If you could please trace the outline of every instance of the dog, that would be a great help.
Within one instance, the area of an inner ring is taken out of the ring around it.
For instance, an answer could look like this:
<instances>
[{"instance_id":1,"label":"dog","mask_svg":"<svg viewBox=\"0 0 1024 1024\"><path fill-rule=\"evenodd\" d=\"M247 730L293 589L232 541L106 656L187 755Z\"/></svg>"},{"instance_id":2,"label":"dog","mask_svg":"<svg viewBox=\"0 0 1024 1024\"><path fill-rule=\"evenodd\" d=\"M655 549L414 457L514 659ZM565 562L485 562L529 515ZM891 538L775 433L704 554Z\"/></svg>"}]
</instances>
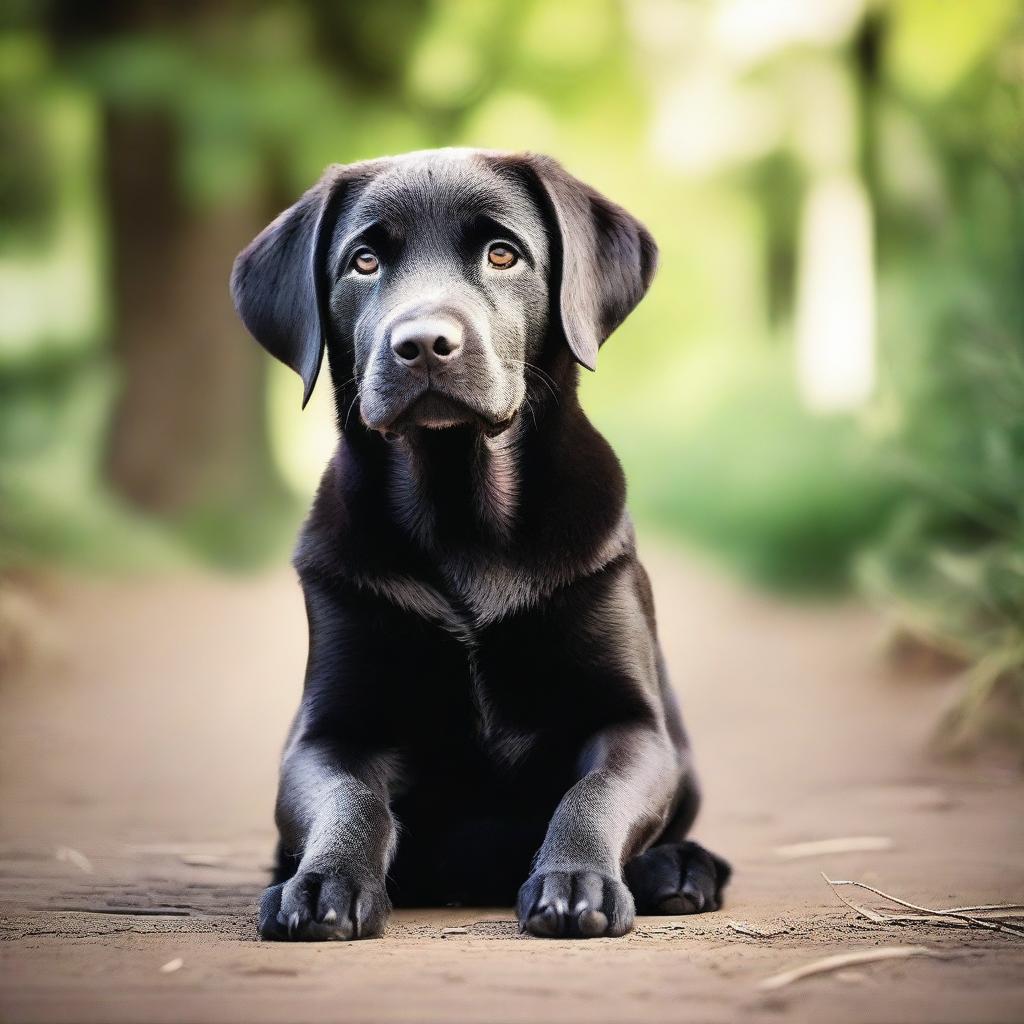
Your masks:
<instances>
[{"instance_id":1,"label":"dog","mask_svg":"<svg viewBox=\"0 0 1024 1024\"><path fill-rule=\"evenodd\" d=\"M309 616L309 649L303 696L283 754L276 811L279 839L276 873L259 906L259 934L267 940L359 939L380 936L393 906L515 904L521 931L542 937L622 936L633 928L635 914L685 914L716 910L731 870L726 862L687 837L700 801L686 734L658 645L651 588L636 553L621 466L577 401L578 365L594 370L599 348L644 296L655 272L658 248L637 219L544 156L477 150L437 150L335 166L237 256L230 283L236 309L254 339L301 376L307 403L326 354L334 387L339 440L300 536L294 559Z\"/></svg>"}]
</instances>

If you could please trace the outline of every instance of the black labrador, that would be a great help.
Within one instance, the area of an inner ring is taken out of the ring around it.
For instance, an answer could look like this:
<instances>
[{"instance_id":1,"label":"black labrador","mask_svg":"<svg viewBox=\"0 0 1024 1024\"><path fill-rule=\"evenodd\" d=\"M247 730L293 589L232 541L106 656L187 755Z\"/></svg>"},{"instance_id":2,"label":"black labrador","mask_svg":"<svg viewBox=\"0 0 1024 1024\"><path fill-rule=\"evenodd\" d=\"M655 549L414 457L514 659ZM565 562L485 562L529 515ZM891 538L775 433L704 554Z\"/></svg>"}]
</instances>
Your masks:
<instances>
[{"instance_id":1,"label":"black labrador","mask_svg":"<svg viewBox=\"0 0 1024 1024\"><path fill-rule=\"evenodd\" d=\"M686 735L658 646L650 585L636 555L621 466L577 403L578 363L593 370L600 345L642 299L656 270L656 244L640 222L545 157L444 149L329 168L321 180L259 235L235 262L231 285L239 315L260 344L302 376L308 401L326 351L334 386L340 441L320 485L295 555L309 619L309 651L303 699L283 755L276 815L280 836L276 877L260 903L259 928L264 939L353 939L381 935L392 905L515 904L522 929L539 936L620 936L633 928L634 915L717 910L730 866L686 837L699 803Z\"/></svg>"}]
</instances>

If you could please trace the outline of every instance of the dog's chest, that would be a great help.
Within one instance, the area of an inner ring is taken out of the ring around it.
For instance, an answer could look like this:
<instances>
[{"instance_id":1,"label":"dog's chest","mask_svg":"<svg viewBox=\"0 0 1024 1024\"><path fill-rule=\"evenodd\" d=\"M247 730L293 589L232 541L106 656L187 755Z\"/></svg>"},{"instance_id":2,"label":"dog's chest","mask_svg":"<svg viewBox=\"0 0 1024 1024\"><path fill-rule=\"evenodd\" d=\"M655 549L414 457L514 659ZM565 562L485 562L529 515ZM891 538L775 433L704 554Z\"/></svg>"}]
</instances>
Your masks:
<instances>
[{"instance_id":1,"label":"dog's chest","mask_svg":"<svg viewBox=\"0 0 1024 1024\"><path fill-rule=\"evenodd\" d=\"M551 592L552 585L530 569L501 558L448 558L438 565L430 578L411 575L377 575L359 579L361 585L403 609L432 623L458 637L467 639L484 628L508 616L534 608Z\"/></svg>"},{"instance_id":2,"label":"dog's chest","mask_svg":"<svg viewBox=\"0 0 1024 1024\"><path fill-rule=\"evenodd\" d=\"M544 588L539 580L526 569L496 559L483 562L450 562L444 569L445 593L451 617L444 627L464 644L477 738L488 757L500 766L511 767L523 762L534 748L536 737L534 730L509 713L502 700L503 681L493 669L485 668L487 661L483 656L491 626L512 615L519 614L536 607L544 598ZM520 669L511 658L500 675L519 673Z\"/></svg>"},{"instance_id":3,"label":"dog's chest","mask_svg":"<svg viewBox=\"0 0 1024 1024\"><path fill-rule=\"evenodd\" d=\"M452 610L469 629L478 630L511 615L536 607L550 589L542 577L526 567L501 558L466 558L449 559L439 568L446 598Z\"/></svg>"},{"instance_id":4,"label":"dog's chest","mask_svg":"<svg viewBox=\"0 0 1024 1024\"><path fill-rule=\"evenodd\" d=\"M493 636L509 618L525 619L542 607L549 590L535 573L499 558L477 559L451 559L438 567L436 583L408 580L394 589L397 598L411 611L428 620L457 641L466 669L465 680L469 691L456 687L449 697L464 704L472 720L472 741L499 769L520 765L535 751L539 723L524 718L507 700L513 681L524 676L532 651L506 652L498 666L492 656Z\"/></svg>"},{"instance_id":5,"label":"dog's chest","mask_svg":"<svg viewBox=\"0 0 1024 1024\"><path fill-rule=\"evenodd\" d=\"M602 685L593 668L604 640L595 635L585 644L567 642L567 636L590 635L590 623L599 618L604 589L613 585L611 577L585 576L573 581L539 573L496 556L485 558L450 559L425 574L374 577L372 589L404 611L430 623L437 631L434 641L424 643L424 674L414 673L409 684L417 689L414 704L439 724L436 730L424 730L422 717L410 726L414 734L446 737L434 756L448 758L447 743L461 737L498 767L520 769L542 756L552 741L552 722L559 722L559 745L566 746L587 704L583 691L593 695ZM431 676L430 658L447 665L425 695L421 679Z\"/></svg>"}]
</instances>

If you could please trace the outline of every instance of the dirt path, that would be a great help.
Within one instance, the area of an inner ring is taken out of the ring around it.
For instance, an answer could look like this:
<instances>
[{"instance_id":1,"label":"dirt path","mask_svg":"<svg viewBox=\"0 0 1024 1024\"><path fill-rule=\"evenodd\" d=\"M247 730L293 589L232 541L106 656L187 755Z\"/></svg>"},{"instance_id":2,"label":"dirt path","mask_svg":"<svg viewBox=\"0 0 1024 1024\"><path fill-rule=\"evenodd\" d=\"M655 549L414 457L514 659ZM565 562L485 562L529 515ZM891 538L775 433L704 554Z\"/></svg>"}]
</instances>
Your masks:
<instances>
[{"instance_id":1,"label":"dirt path","mask_svg":"<svg viewBox=\"0 0 1024 1024\"><path fill-rule=\"evenodd\" d=\"M271 811L277 753L301 683L305 638L300 596L287 573L248 582L196 579L142 583L61 585L56 596L63 648L26 678L4 681L0 696L0 1017L5 1021L588 1021L1008 1021L1024 1020L1024 939L948 928L879 926L858 920L831 896L818 872L860 879L924 903L946 905L1024 900L1024 786L1013 770L988 762L967 767L935 764L920 752L946 688L887 678L877 659L878 623L858 608L792 608L754 597L665 552L650 559L667 653L695 741L707 799L697 834L732 860L738 871L724 912L695 918L645 918L628 939L557 943L519 937L507 909L398 913L382 941L316 946L264 945L254 941L253 910L271 848ZM756 987L766 975L837 952L912 943L961 955L873 964L809 979L769 994ZM781 843L863 835L891 838L891 850L784 860L774 852Z\"/></svg>"}]
</instances>

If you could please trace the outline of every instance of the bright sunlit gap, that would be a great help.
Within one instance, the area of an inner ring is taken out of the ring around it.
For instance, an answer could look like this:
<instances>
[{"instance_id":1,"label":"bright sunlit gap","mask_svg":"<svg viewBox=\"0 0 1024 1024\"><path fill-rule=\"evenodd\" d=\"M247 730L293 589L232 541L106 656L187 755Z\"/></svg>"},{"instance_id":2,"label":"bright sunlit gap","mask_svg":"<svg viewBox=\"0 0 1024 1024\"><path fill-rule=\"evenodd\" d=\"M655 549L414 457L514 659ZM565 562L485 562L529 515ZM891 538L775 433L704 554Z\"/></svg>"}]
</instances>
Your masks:
<instances>
[{"instance_id":1,"label":"bright sunlit gap","mask_svg":"<svg viewBox=\"0 0 1024 1024\"><path fill-rule=\"evenodd\" d=\"M808 406L815 411L828 412L855 409L872 395L875 373L874 337L875 297L871 211L866 191L857 177L838 175L814 184L804 204L801 220L796 322L796 365L801 394Z\"/></svg>"}]
</instances>

